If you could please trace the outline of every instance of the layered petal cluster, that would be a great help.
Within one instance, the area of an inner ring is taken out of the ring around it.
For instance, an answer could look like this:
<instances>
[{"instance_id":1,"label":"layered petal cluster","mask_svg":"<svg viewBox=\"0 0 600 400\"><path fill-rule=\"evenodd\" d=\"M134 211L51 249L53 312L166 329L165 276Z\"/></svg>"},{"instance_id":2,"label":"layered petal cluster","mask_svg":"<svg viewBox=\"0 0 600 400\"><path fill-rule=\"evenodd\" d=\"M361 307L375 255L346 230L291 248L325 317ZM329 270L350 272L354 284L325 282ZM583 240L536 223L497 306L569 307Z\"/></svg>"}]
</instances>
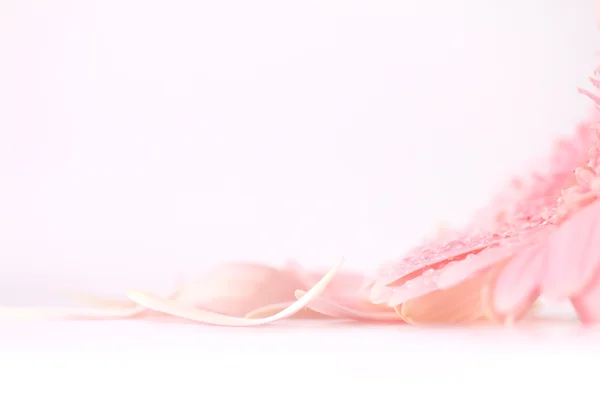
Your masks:
<instances>
[{"instance_id":1,"label":"layered petal cluster","mask_svg":"<svg viewBox=\"0 0 600 400\"><path fill-rule=\"evenodd\" d=\"M382 267L369 286L371 302L393 306L404 320L415 323L463 323L486 319L513 321L524 316L541 294L556 300L571 300L583 322L600 322L600 229L596 228L600 221L600 140L596 113L594 120L578 127L576 134L571 139L558 141L546 167L536 172L528 179L515 179L504 194L481 212L467 229L448 234L436 242L425 243L400 260ZM585 90L579 90L592 99L600 108L600 98ZM595 76L589 80L597 87L600 85Z\"/></svg>"}]
</instances>

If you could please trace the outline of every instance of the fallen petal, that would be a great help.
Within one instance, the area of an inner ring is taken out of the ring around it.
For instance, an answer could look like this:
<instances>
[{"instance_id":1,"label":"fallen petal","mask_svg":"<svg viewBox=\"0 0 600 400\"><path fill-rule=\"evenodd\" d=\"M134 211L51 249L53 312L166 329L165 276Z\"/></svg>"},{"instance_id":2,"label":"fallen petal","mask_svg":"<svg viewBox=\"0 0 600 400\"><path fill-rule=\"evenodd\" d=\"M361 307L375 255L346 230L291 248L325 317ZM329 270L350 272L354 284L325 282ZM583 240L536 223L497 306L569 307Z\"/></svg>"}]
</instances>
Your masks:
<instances>
[{"instance_id":1,"label":"fallen petal","mask_svg":"<svg viewBox=\"0 0 600 400\"><path fill-rule=\"evenodd\" d=\"M238 317L242 317L255 310L275 304L295 301L294 290L303 287L299 279L289 270L281 270L264 264L248 263L230 263L218 267L198 281L181 288L177 299L180 304L211 311L215 313Z\"/></svg>"},{"instance_id":2,"label":"fallen petal","mask_svg":"<svg viewBox=\"0 0 600 400\"><path fill-rule=\"evenodd\" d=\"M402 321L395 311L386 311L374 305L369 306L365 305L360 305L358 301L343 303L339 303L331 301L323 297L317 297L311 301L308 307L317 312L335 318L343 318L359 320L376 321ZM299 299L307 293L298 289L295 296Z\"/></svg>"},{"instance_id":3,"label":"fallen petal","mask_svg":"<svg viewBox=\"0 0 600 400\"><path fill-rule=\"evenodd\" d=\"M325 291L325 295L334 297L359 291L365 285L365 275L346 271L337 273L336 275ZM297 262L289 259L283 271L291 271L295 278L294 280L302 284L295 289L302 289L307 290L318 282L323 273L321 272L310 271L303 267Z\"/></svg>"},{"instance_id":4,"label":"fallen petal","mask_svg":"<svg viewBox=\"0 0 600 400\"><path fill-rule=\"evenodd\" d=\"M274 304L262 307L251 312L245 315L244 318L248 318L253 319L269 317L281 312L293 305L294 302L287 302L283 303ZM320 313L311 309L305 308L294 315L293 318L304 319L318 319L327 318L327 316Z\"/></svg>"},{"instance_id":5,"label":"fallen petal","mask_svg":"<svg viewBox=\"0 0 600 400\"><path fill-rule=\"evenodd\" d=\"M300 311L310 303L313 299L321 294L333 278L343 262L343 261L334 267L314 286L309 290L305 296L295 302L287 308L276 314L268 317L256 319L252 319L228 316L205 310L198 309L180 302L157 296L150 293L138 291L129 291L128 296L135 302L143 306L166 314L198 322L216 325L241 327L246 326L257 326L266 324L290 317Z\"/></svg>"}]
</instances>

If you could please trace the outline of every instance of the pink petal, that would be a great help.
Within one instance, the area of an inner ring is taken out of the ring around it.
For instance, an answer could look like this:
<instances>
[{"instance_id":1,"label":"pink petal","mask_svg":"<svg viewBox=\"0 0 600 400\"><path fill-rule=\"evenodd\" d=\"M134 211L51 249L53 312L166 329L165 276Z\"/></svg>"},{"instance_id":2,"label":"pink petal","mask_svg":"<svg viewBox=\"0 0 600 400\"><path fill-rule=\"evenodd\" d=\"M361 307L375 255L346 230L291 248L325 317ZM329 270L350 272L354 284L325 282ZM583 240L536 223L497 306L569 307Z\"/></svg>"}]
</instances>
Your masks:
<instances>
[{"instance_id":1,"label":"pink petal","mask_svg":"<svg viewBox=\"0 0 600 400\"><path fill-rule=\"evenodd\" d=\"M387 298L387 305L394 307L407 301L415 298L420 297L440 289L437 284L437 276L439 275L439 271L430 269L424 271L422 274L403 283L402 285L393 287L392 292Z\"/></svg>"},{"instance_id":2,"label":"pink petal","mask_svg":"<svg viewBox=\"0 0 600 400\"><path fill-rule=\"evenodd\" d=\"M537 298L539 293L539 287L543 270L547 263L547 246L543 245L533 245L520 252L506 264L503 268L499 269L497 274L487 285L483 295L488 294L489 305L493 314L500 319L507 317L516 317L523 314L522 309L529 310Z\"/></svg>"},{"instance_id":3,"label":"pink petal","mask_svg":"<svg viewBox=\"0 0 600 400\"><path fill-rule=\"evenodd\" d=\"M407 281L402 285L397 287L393 287L393 293L388 296L387 305L394 307L405 302L428 294L438 290L445 290L457 285L486 270L490 269L503 262L513 255L516 250L515 246L506 246L486 249L477 254L470 254L465 259L456 261L451 261L442 268L438 270L429 269L413 279Z\"/></svg>"},{"instance_id":4,"label":"pink petal","mask_svg":"<svg viewBox=\"0 0 600 400\"><path fill-rule=\"evenodd\" d=\"M293 291L302 287L296 276L289 271L282 271L264 264L250 263L228 263L213 270L197 282L183 285L167 298L171 300L177 299L179 303L217 313L231 316L242 317L252 311L278 303L296 301ZM15 317L46 319L58 319L133 318L155 313L129 299L119 299L76 292L66 292L68 296L79 302L95 308L8 308L0 309L0 315Z\"/></svg>"},{"instance_id":5,"label":"pink petal","mask_svg":"<svg viewBox=\"0 0 600 400\"><path fill-rule=\"evenodd\" d=\"M594 172L593 172L587 168L578 167L575 171L575 177L576 179L578 184L589 188L590 185L593 180L596 176Z\"/></svg>"},{"instance_id":6,"label":"pink petal","mask_svg":"<svg viewBox=\"0 0 600 400\"><path fill-rule=\"evenodd\" d=\"M245 326L257 326L266 324L290 317L299 312L304 308L309 305L312 300L322 294L325 289L341 266L341 262L333 268L314 286L304 296L282 311L274 315L264 318L254 319L235 317L221 314L197 308L174 300L170 300L153 294L139 291L129 291L128 296L135 302L147 308L173 316L182 318L193 321L215 325L244 327Z\"/></svg>"},{"instance_id":7,"label":"pink petal","mask_svg":"<svg viewBox=\"0 0 600 400\"><path fill-rule=\"evenodd\" d=\"M572 297L571 301L582 323L587 324L596 324L600 323L600 269L598 269L588 288Z\"/></svg>"},{"instance_id":8,"label":"pink petal","mask_svg":"<svg viewBox=\"0 0 600 400\"><path fill-rule=\"evenodd\" d=\"M512 257L520 248L515 245L507 245L499 247L485 249L481 253L468 256L465 260L452 262L447 265L444 269L440 271L437 281L438 287L442 289L451 287L459 283L473 275L482 271L488 270L500 264L505 264L506 260Z\"/></svg>"},{"instance_id":9,"label":"pink petal","mask_svg":"<svg viewBox=\"0 0 600 400\"><path fill-rule=\"evenodd\" d=\"M212 312L229 316L242 317L255 310L275 304L295 301L294 291L303 285L294 274L289 271L281 270L264 264L246 263L230 263L218 267L195 283L186 285L181 288L177 301L182 304Z\"/></svg>"},{"instance_id":10,"label":"pink petal","mask_svg":"<svg viewBox=\"0 0 600 400\"><path fill-rule=\"evenodd\" d=\"M437 269L444 265L450 260L464 258L470 254L478 253L486 248L486 244L476 242L472 243L468 242L461 236L460 236L446 242L445 239L440 243L434 243L427 245L421 246L413 250L415 254L405 258L396 263L392 263L380 269L380 277L377 279L378 283L388 286L400 286L406 281L421 274L425 271L431 269ZM421 258L424 252L435 253L433 257L427 259L423 257L425 261L421 262L415 262L412 260Z\"/></svg>"},{"instance_id":11,"label":"pink petal","mask_svg":"<svg viewBox=\"0 0 600 400\"><path fill-rule=\"evenodd\" d=\"M592 100L596 105L596 106L600 106L600 97L593 93L585 89L580 88L578 89L579 93L580 93L586 96Z\"/></svg>"},{"instance_id":12,"label":"pink petal","mask_svg":"<svg viewBox=\"0 0 600 400\"><path fill-rule=\"evenodd\" d=\"M365 282L365 275L358 273L354 273L345 271L337 274L325 291L324 295L333 297L340 296L350 293L359 292ZM289 271L294 275L294 279L301 284L295 289L308 289L316 284L320 278L325 273L322 271L309 271L293 260L288 260L284 269L284 271Z\"/></svg>"},{"instance_id":13,"label":"pink petal","mask_svg":"<svg viewBox=\"0 0 600 400\"><path fill-rule=\"evenodd\" d=\"M395 308L402 318L406 321L413 324L459 324L472 323L485 317L485 309L482 302L481 290L486 279L486 273L481 273L448 289L436 291L424 296L410 300Z\"/></svg>"},{"instance_id":14,"label":"pink petal","mask_svg":"<svg viewBox=\"0 0 600 400\"><path fill-rule=\"evenodd\" d=\"M599 80L593 76L588 78L591 83L597 88L600 89L600 80Z\"/></svg>"},{"instance_id":15,"label":"pink petal","mask_svg":"<svg viewBox=\"0 0 600 400\"><path fill-rule=\"evenodd\" d=\"M254 319L258 319L272 316L278 313L282 312L286 309L292 306L294 302L287 302L283 303L274 304L262 307L251 312L247 314L244 318ZM304 319L312 319L327 318L327 315L324 315L315 310L305 308L294 315L293 318Z\"/></svg>"},{"instance_id":16,"label":"pink petal","mask_svg":"<svg viewBox=\"0 0 600 400\"><path fill-rule=\"evenodd\" d=\"M403 321L392 308L382 307L378 307L375 305L362 303L357 299L349 299L345 301L333 302L321 296L311 301L308 307L317 312L335 318L343 318L359 320L378 321ZM298 290L295 297L300 298L304 296L306 292Z\"/></svg>"},{"instance_id":17,"label":"pink petal","mask_svg":"<svg viewBox=\"0 0 600 400\"><path fill-rule=\"evenodd\" d=\"M543 286L543 294L555 300L565 300L583 290L589 283L596 270L600 265L600 202L596 201L591 205L584 208L566 220L550 238L548 267L544 277Z\"/></svg>"},{"instance_id":18,"label":"pink petal","mask_svg":"<svg viewBox=\"0 0 600 400\"><path fill-rule=\"evenodd\" d=\"M382 304L387 304L389 300L393 294L396 288L392 288L385 285L380 282L373 282L369 289L368 285L366 290L370 290L368 300L377 305Z\"/></svg>"}]
</instances>

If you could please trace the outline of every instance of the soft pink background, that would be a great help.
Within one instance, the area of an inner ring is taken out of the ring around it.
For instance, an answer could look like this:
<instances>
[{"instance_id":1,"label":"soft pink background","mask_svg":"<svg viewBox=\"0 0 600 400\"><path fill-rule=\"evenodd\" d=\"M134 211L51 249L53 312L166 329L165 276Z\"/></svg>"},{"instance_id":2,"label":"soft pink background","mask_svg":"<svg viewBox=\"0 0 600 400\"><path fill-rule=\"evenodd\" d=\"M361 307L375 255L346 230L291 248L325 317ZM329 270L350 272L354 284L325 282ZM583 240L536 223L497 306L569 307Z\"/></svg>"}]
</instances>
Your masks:
<instances>
[{"instance_id":1,"label":"soft pink background","mask_svg":"<svg viewBox=\"0 0 600 400\"><path fill-rule=\"evenodd\" d=\"M569 130L589 109L589 102L574 92L593 68L597 41L592 0L274 1L0 0L0 305L62 303L57 291L64 287L119 294L128 288L168 290L180 272L191 278L221 260L247 258L278 262L289 255L307 263L331 263L344 253L349 267L370 271L384 258L398 256L443 219L459 223L481 205L505 177L548 149L552 137ZM321 325L287 321L261 329L242 330L183 323L163 324L144 321L46 321L30 323L2 323L0 330L0 399L49 398L230 398L293 399L380 398L434 399L587 398L597 391L598 330L579 330L579 326L558 324L541 329L430 329L399 325L351 325L344 321Z\"/></svg>"},{"instance_id":2,"label":"soft pink background","mask_svg":"<svg viewBox=\"0 0 600 400\"><path fill-rule=\"evenodd\" d=\"M2 0L0 12L0 304L60 304L59 288L77 288L117 294L130 287L162 291L169 289L180 272L191 278L220 260L251 259L279 262L291 255L308 264L330 263L345 254L349 267L370 271L385 259L398 256L444 219L459 223L487 199L503 178L549 148L551 137L568 130L589 110L589 103L574 91L592 69L598 42L592 0L520 1L251 1L42 1Z\"/></svg>"}]
</instances>

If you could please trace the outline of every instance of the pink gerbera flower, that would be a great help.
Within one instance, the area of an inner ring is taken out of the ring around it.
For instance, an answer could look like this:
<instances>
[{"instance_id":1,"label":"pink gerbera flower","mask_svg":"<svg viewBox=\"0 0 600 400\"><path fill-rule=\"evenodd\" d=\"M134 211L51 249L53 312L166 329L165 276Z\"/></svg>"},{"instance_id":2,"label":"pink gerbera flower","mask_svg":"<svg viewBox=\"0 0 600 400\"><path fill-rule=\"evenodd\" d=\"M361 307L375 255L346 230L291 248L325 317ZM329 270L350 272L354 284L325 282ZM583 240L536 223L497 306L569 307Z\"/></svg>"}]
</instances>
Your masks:
<instances>
[{"instance_id":1,"label":"pink gerbera flower","mask_svg":"<svg viewBox=\"0 0 600 400\"><path fill-rule=\"evenodd\" d=\"M470 322L485 318L492 318L500 320L517 319L525 315L541 293L558 300L571 300L584 323L600 320L600 306L594 307L593 300L600 300L600 286L595 283L598 278L596 271L600 266L600 242L600 229L596 232L600 206L595 204L600 190L600 149L596 130L581 126L572 141L560 141L551 158L547 173L536 173L529 185L519 180L514 182L512 196L495 201L467 230L455 232L454 237L418 247L401 260L384 266L372 281L370 287L370 299L375 303L383 303L395 309L403 319L415 323L441 323ZM600 105L600 99L586 91L582 91ZM591 81L598 86L596 78Z\"/></svg>"}]
</instances>

